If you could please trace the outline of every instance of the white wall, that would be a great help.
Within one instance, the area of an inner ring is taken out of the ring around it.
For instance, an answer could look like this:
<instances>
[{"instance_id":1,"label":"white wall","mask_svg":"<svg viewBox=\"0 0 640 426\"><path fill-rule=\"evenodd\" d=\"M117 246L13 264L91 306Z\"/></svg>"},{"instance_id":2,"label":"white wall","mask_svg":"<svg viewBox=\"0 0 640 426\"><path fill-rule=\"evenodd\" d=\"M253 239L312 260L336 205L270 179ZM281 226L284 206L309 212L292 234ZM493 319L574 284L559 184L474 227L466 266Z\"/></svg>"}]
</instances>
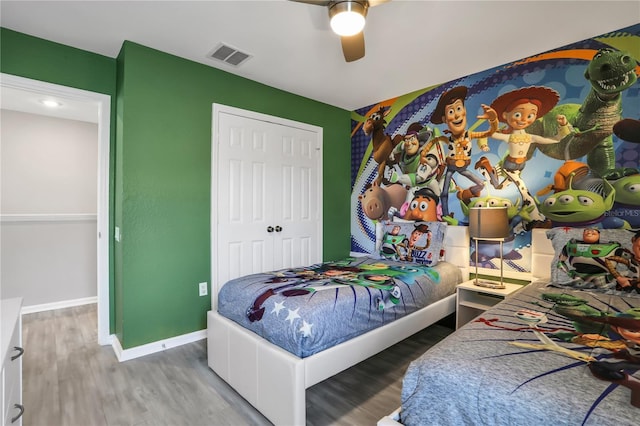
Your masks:
<instances>
[{"instance_id":1,"label":"white wall","mask_svg":"<svg viewBox=\"0 0 640 426\"><path fill-rule=\"evenodd\" d=\"M8 110L0 110L1 127L0 134L0 212L1 216L0 241L0 297L4 298L20 296L24 298L24 306L39 305L96 297L97 291L97 228L96 224L97 198L98 124L49 117Z\"/></svg>"}]
</instances>

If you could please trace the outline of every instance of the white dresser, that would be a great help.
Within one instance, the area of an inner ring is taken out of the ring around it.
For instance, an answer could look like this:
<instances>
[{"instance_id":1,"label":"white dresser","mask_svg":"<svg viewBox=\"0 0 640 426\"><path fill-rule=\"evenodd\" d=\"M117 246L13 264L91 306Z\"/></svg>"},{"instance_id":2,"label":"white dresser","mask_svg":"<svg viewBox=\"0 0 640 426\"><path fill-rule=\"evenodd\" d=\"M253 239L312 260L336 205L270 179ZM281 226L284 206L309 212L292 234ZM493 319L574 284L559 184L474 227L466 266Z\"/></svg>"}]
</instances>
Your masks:
<instances>
[{"instance_id":1,"label":"white dresser","mask_svg":"<svg viewBox=\"0 0 640 426\"><path fill-rule=\"evenodd\" d=\"M2 426L22 426L22 416L24 409L22 402L22 339L21 314L22 298L13 298L11 299L2 299L0 307L1 323L1 340L2 372L1 377L2 381L1 394L3 403L2 408Z\"/></svg>"}]
</instances>

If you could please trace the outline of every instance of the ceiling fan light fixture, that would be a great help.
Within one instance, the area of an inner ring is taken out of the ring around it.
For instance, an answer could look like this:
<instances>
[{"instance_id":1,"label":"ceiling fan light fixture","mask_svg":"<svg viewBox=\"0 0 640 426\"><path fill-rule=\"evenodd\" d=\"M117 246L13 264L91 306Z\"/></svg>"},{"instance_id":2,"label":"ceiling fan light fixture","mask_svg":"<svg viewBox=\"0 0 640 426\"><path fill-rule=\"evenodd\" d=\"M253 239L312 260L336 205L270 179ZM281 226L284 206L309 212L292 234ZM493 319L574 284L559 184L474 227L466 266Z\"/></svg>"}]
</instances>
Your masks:
<instances>
[{"instance_id":1,"label":"ceiling fan light fixture","mask_svg":"<svg viewBox=\"0 0 640 426\"><path fill-rule=\"evenodd\" d=\"M352 1L339 1L331 5L329 9L330 23L332 30L337 34L341 36L352 36L361 32L365 25L365 18L367 11L367 6L366 2Z\"/></svg>"}]
</instances>

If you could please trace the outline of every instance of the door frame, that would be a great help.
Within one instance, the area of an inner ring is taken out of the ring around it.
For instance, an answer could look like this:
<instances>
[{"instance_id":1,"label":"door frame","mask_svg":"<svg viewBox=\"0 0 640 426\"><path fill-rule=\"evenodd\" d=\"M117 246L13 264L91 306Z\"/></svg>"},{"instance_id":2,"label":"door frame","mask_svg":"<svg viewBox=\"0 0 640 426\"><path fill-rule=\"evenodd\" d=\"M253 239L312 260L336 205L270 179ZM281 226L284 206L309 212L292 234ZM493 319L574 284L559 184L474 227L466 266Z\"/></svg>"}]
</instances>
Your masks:
<instances>
[{"instance_id":1,"label":"door frame","mask_svg":"<svg viewBox=\"0 0 640 426\"><path fill-rule=\"evenodd\" d=\"M318 177L320 188L319 220L321 225L318 237L318 242L320 249L320 256L322 257L323 238L322 231L323 217L322 213L323 205L322 189L323 185L323 128L313 125L292 120L217 103L212 103L212 136L211 159L211 208L210 237L211 275L211 310L217 310L217 295L219 288L225 283L220 283L217 278L218 262L217 250L218 242L217 226L218 222L218 207L217 203L218 195L218 166L219 126L220 114L224 113L246 118L309 131L317 134L320 146Z\"/></svg>"},{"instance_id":2,"label":"door frame","mask_svg":"<svg viewBox=\"0 0 640 426\"><path fill-rule=\"evenodd\" d=\"M0 73L0 86L28 91L78 101L97 104L98 108L98 120L97 209L97 304L98 344L103 345L110 345L112 340L110 332L110 295L109 243L110 239L109 226L109 219L110 137L111 115L111 97L105 94L83 90L8 74Z\"/></svg>"}]
</instances>

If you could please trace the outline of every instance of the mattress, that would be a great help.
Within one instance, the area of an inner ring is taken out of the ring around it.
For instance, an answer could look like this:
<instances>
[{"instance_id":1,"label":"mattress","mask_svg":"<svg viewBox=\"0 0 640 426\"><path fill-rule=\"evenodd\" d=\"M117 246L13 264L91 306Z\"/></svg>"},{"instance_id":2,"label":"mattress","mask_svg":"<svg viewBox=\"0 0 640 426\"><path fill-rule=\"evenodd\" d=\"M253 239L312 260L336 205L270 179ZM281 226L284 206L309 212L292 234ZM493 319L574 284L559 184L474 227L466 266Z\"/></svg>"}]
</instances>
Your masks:
<instances>
[{"instance_id":1,"label":"mattress","mask_svg":"<svg viewBox=\"0 0 640 426\"><path fill-rule=\"evenodd\" d=\"M404 425L447 424L506 425L601 425L605 424L626 425L637 424L640 413L640 298L550 287L544 281L530 285L487 311L446 338L410 364L403 381L400 420Z\"/></svg>"},{"instance_id":2,"label":"mattress","mask_svg":"<svg viewBox=\"0 0 640 426\"><path fill-rule=\"evenodd\" d=\"M304 267L250 275L231 280L222 287L218 295L218 312L224 316L302 359L410 314L436 301L455 293L455 287L462 279L460 268L443 261L431 267L411 263L377 259L372 257L358 257Z\"/></svg>"}]
</instances>

